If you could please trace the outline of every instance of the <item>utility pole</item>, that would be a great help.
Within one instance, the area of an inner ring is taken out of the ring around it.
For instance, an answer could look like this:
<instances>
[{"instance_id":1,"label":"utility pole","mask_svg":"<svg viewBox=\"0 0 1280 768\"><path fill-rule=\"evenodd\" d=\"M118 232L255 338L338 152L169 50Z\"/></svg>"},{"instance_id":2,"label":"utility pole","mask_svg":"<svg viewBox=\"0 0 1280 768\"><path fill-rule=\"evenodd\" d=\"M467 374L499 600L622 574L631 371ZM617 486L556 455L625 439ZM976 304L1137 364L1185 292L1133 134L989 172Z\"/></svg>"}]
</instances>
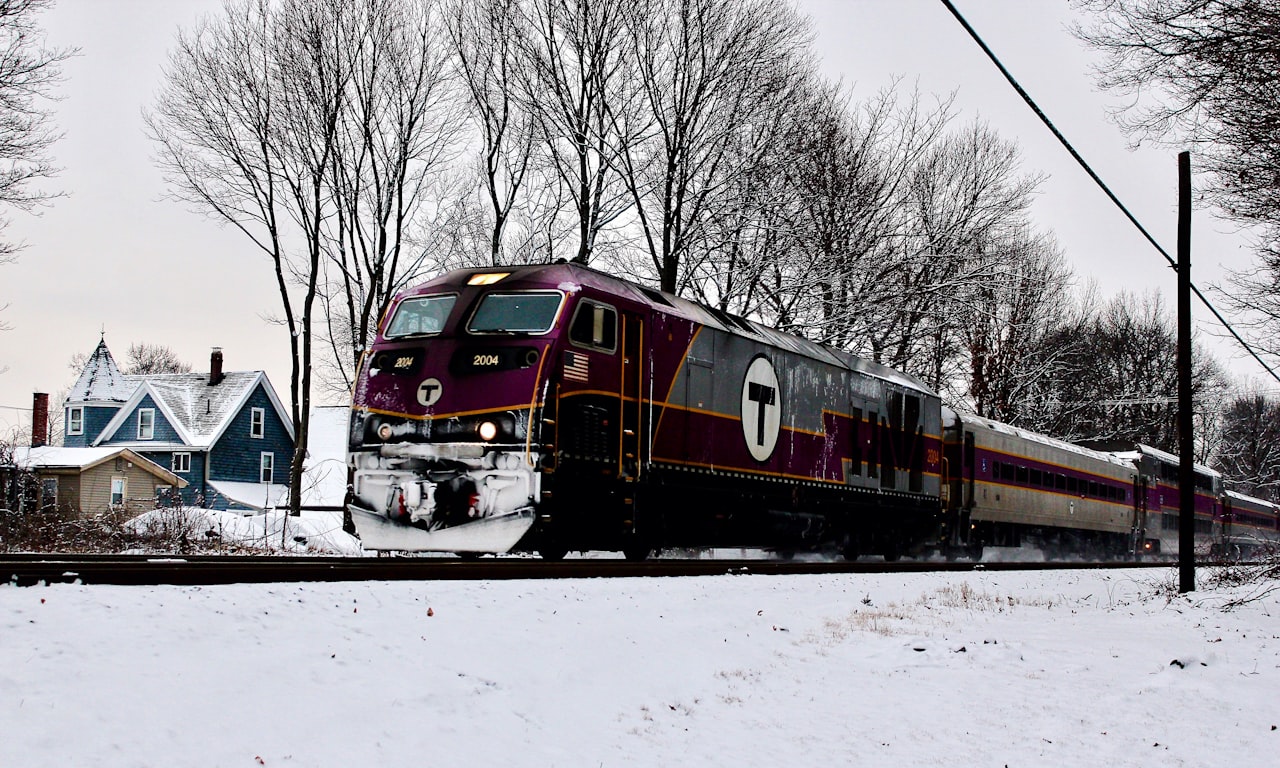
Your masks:
<instances>
[{"instance_id":1,"label":"utility pole","mask_svg":"<svg viewBox=\"0 0 1280 768\"><path fill-rule=\"evenodd\" d=\"M1178 154L1179 179L1177 297L1177 315L1178 428L1180 448L1179 483L1180 494L1179 539L1179 591L1183 593L1195 591L1194 537L1195 529L1195 504L1192 379L1191 304L1191 177L1189 151Z\"/></svg>"}]
</instances>

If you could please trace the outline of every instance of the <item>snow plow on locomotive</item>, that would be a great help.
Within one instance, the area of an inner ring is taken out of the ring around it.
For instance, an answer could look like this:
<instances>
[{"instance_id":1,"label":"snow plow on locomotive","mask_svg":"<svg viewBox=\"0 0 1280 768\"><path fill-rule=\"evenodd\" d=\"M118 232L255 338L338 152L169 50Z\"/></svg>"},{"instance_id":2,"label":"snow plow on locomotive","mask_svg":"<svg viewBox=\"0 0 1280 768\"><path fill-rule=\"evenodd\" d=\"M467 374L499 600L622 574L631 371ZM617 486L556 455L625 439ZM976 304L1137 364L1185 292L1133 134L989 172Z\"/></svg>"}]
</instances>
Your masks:
<instances>
[{"instance_id":1,"label":"snow plow on locomotive","mask_svg":"<svg viewBox=\"0 0 1280 768\"><path fill-rule=\"evenodd\" d=\"M849 555L875 552L892 558L923 542L931 544L940 521L941 413L939 398L913 378L844 353L576 265L558 264L497 270L459 270L405 292L393 302L363 363L353 394L349 460L354 472L352 515L366 549L488 553L532 549L554 559L571 550L620 550L635 559L667 547L753 546L785 550L837 547Z\"/></svg>"}]
</instances>

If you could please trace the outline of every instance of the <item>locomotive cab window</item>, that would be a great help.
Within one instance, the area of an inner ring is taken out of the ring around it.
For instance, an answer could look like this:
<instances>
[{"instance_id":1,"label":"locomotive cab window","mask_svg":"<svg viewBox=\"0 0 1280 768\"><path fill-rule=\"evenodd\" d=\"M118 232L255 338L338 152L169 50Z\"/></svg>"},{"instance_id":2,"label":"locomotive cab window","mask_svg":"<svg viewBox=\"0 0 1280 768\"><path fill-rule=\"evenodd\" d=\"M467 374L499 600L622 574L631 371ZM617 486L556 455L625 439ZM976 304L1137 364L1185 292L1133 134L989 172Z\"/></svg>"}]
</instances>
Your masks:
<instances>
[{"instance_id":1,"label":"locomotive cab window","mask_svg":"<svg viewBox=\"0 0 1280 768\"><path fill-rule=\"evenodd\" d=\"M617 324L616 311L611 307L584 299L579 305L570 324L569 338L572 343L610 353L614 352L616 348Z\"/></svg>"},{"instance_id":2,"label":"locomotive cab window","mask_svg":"<svg viewBox=\"0 0 1280 768\"><path fill-rule=\"evenodd\" d=\"M445 296L430 296L409 298L402 301L396 310L384 334L386 338L439 334L443 329L448 316L456 300L455 294Z\"/></svg>"},{"instance_id":3,"label":"locomotive cab window","mask_svg":"<svg viewBox=\"0 0 1280 768\"><path fill-rule=\"evenodd\" d=\"M473 333L504 333L543 334L551 330L555 324L563 297L559 292L522 292L518 293L492 293L483 297L476 308L467 327L467 331Z\"/></svg>"}]
</instances>

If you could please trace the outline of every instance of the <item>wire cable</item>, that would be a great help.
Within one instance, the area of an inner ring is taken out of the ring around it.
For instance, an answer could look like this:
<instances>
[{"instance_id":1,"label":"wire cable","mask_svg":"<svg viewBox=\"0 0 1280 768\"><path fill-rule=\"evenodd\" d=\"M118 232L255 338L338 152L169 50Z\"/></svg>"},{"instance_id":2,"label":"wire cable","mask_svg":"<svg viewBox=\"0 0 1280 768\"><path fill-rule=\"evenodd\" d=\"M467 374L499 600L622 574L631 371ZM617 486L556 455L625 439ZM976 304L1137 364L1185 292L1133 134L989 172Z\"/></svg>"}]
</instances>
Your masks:
<instances>
[{"instance_id":1,"label":"wire cable","mask_svg":"<svg viewBox=\"0 0 1280 768\"><path fill-rule=\"evenodd\" d=\"M950 0L940 0L979 46L1010 84L1080 166L1146 239L1165 259L1176 273L1177 263L1127 208L1076 150L1006 68ZM1280 383L1280 377L1239 334L1199 289L1192 282L1191 289L1196 296L1218 321L1273 379Z\"/></svg>"}]
</instances>

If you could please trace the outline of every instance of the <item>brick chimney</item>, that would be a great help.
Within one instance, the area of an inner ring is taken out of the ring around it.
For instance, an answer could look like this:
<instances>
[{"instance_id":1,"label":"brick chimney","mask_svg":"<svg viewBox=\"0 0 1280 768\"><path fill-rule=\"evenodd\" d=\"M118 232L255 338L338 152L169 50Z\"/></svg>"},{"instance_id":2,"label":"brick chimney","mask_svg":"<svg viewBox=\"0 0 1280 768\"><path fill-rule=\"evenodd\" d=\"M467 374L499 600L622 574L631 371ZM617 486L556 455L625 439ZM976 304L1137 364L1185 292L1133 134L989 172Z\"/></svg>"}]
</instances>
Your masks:
<instances>
[{"instance_id":1,"label":"brick chimney","mask_svg":"<svg viewBox=\"0 0 1280 768\"><path fill-rule=\"evenodd\" d=\"M219 384L224 379L223 366L223 355L220 347L213 347L210 362L210 372L208 384L212 386Z\"/></svg>"},{"instance_id":2,"label":"brick chimney","mask_svg":"<svg viewBox=\"0 0 1280 768\"><path fill-rule=\"evenodd\" d=\"M31 447L35 448L47 445L49 426L48 401L48 393L36 392L33 396Z\"/></svg>"}]
</instances>

